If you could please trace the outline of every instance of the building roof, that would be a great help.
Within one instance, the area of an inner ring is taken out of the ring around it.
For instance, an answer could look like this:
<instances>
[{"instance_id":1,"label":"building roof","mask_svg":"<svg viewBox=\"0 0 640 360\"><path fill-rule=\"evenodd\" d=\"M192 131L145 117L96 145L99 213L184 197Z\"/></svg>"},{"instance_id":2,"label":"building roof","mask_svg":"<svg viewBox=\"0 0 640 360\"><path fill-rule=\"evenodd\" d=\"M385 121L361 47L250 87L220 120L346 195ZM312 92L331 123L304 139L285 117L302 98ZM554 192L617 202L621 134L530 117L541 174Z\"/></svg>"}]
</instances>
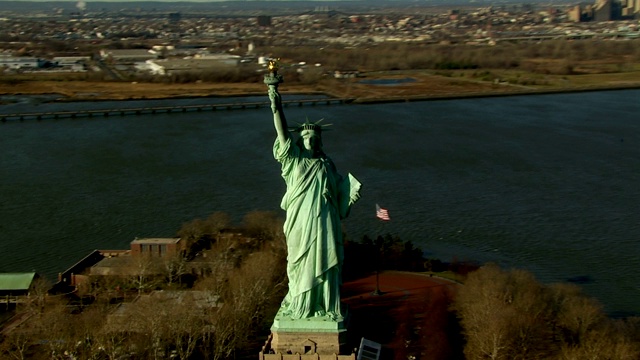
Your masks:
<instances>
[{"instance_id":1,"label":"building roof","mask_svg":"<svg viewBox=\"0 0 640 360\"><path fill-rule=\"evenodd\" d=\"M203 70L219 68L221 65L230 66L236 66L240 58L231 57L219 58L212 58L206 57L204 58L180 59L163 59L154 61L155 64L162 67L167 70L172 70L177 71L184 70L182 71L191 70Z\"/></svg>"},{"instance_id":2,"label":"building roof","mask_svg":"<svg viewBox=\"0 0 640 360\"><path fill-rule=\"evenodd\" d=\"M91 267L89 271L89 275L112 275L116 276L125 275L137 275L137 270L132 262L132 258L130 253L126 253L126 254L118 256L110 257L106 257Z\"/></svg>"},{"instance_id":3,"label":"building roof","mask_svg":"<svg viewBox=\"0 0 640 360\"><path fill-rule=\"evenodd\" d=\"M153 59L158 57L158 54L153 53L146 49L104 49L100 51L100 55L104 58L110 56L116 59Z\"/></svg>"},{"instance_id":4,"label":"building roof","mask_svg":"<svg viewBox=\"0 0 640 360\"><path fill-rule=\"evenodd\" d=\"M136 56L151 55L155 56L155 54L149 51L151 50L148 49L103 49L105 50L101 50L106 54L108 54L116 56Z\"/></svg>"},{"instance_id":5,"label":"building roof","mask_svg":"<svg viewBox=\"0 0 640 360\"><path fill-rule=\"evenodd\" d=\"M131 244L154 244L152 245L161 244L174 244L179 242L181 238L144 238L140 239L136 239L131 242Z\"/></svg>"},{"instance_id":6,"label":"building roof","mask_svg":"<svg viewBox=\"0 0 640 360\"><path fill-rule=\"evenodd\" d=\"M27 273L0 273L0 291L26 290L29 289L35 277L36 273L34 272Z\"/></svg>"}]
</instances>

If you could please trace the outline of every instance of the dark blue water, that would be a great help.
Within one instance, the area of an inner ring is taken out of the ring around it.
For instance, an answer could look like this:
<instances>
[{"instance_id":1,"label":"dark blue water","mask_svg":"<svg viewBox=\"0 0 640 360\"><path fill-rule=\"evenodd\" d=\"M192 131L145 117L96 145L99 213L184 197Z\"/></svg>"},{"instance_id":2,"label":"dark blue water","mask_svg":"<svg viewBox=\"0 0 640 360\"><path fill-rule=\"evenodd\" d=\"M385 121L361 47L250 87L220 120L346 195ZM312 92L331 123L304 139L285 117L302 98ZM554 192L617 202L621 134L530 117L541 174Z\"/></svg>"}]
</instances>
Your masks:
<instances>
[{"instance_id":1,"label":"dark blue water","mask_svg":"<svg viewBox=\"0 0 640 360\"><path fill-rule=\"evenodd\" d=\"M448 261L455 258L497 262L503 266L529 269L544 283L577 278L593 280L581 286L602 301L611 313L640 313L640 286L634 275L640 265L640 142L640 90L421 102L396 104L290 107L285 109L290 122L324 118L334 129L324 134L324 147L342 173L352 172L363 184L363 196L344 225L349 237L356 239L388 232L420 245L427 255ZM278 210L284 188L271 149L275 134L269 109L258 109L65 120L10 122L0 125L0 271L37 271L52 276L94 249L125 248L134 237L173 236L183 223L221 210L230 214L237 222L251 210ZM21 102L0 107L0 113L28 107L59 109L67 107L98 108L149 105L153 102L122 103L38 104ZM375 203L389 209L392 220L382 225L375 219ZM206 99L164 100L162 104L212 101Z\"/></svg>"}]
</instances>

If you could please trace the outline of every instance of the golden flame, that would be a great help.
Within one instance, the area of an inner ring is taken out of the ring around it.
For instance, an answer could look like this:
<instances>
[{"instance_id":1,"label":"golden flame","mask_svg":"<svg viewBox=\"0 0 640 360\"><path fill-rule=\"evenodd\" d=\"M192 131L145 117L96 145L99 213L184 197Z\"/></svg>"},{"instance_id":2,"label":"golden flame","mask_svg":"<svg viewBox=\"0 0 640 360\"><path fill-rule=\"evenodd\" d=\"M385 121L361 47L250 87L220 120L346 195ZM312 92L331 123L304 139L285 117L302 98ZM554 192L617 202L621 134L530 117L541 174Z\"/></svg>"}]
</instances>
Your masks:
<instances>
[{"instance_id":1,"label":"golden flame","mask_svg":"<svg viewBox=\"0 0 640 360\"><path fill-rule=\"evenodd\" d=\"M269 60L268 65L268 70L275 73L278 69L277 62L278 59L274 60Z\"/></svg>"}]
</instances>

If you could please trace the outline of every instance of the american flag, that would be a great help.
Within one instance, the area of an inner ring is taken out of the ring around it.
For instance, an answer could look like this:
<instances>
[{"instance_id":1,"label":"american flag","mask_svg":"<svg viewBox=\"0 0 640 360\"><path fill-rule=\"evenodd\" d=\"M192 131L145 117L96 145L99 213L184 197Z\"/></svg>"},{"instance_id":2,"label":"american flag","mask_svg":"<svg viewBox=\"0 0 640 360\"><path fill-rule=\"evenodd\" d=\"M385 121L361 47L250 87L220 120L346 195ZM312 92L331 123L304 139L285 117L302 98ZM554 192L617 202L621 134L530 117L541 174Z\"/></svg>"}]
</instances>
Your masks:
<instances>
[{"instance_id":1,"label":"american flag","mask_svg":"<svg viewBox=\"0 0 640 360\"><path fill-rule=\"evenodd\" d=\"M387 209L381 208L377 203L376 206L376 217L384 221L389 221L390 219L389 213Z\"/></svg>"}]
</instances>

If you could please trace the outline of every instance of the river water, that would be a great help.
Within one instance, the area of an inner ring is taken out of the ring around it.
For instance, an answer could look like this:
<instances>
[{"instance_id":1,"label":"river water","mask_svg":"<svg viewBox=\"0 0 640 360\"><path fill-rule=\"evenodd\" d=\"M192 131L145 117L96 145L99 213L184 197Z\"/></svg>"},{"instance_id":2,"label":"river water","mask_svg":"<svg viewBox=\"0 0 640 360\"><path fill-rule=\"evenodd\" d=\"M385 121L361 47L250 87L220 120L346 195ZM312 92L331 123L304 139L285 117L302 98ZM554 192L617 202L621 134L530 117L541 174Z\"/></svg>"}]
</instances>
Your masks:
<instances>
[{"instance_id":1,"label":"river water","mask_svg":"<svg viewBox=\"0 0 640 360\"><path fill-rule=\"evenodd\" d=\"M349 238L391 233L422 247L426 256L449 260L493 261L507 268L515 267L530 270L545 284L579 277L586 292L600 300L611 315L640 314L640 286L634 276L640 265L640 90L615 91L367 105L293 106L285 109L289 122L322 119L334 125L323 137L325 149L343 174L350 172L363 183L363 195L344 225ZM278 210L284 186L271 150L275 134L268 108L207 112L196 112L84 119L11 121L0 125L0 272L36 271L52 277L94 249L123 249L136 237L172 237L183 223L219 211L228 212L236 222L252 210ZM198 103L227 100L201 99L125 102L39 103L32 98L5 99L0 112L61 110L71 108L105 108ZM375 219L375 203L389 209L392 221L382 224ZM232 101L268 101L264 98L241 98Z\"/></svg>"}]
</instances>

